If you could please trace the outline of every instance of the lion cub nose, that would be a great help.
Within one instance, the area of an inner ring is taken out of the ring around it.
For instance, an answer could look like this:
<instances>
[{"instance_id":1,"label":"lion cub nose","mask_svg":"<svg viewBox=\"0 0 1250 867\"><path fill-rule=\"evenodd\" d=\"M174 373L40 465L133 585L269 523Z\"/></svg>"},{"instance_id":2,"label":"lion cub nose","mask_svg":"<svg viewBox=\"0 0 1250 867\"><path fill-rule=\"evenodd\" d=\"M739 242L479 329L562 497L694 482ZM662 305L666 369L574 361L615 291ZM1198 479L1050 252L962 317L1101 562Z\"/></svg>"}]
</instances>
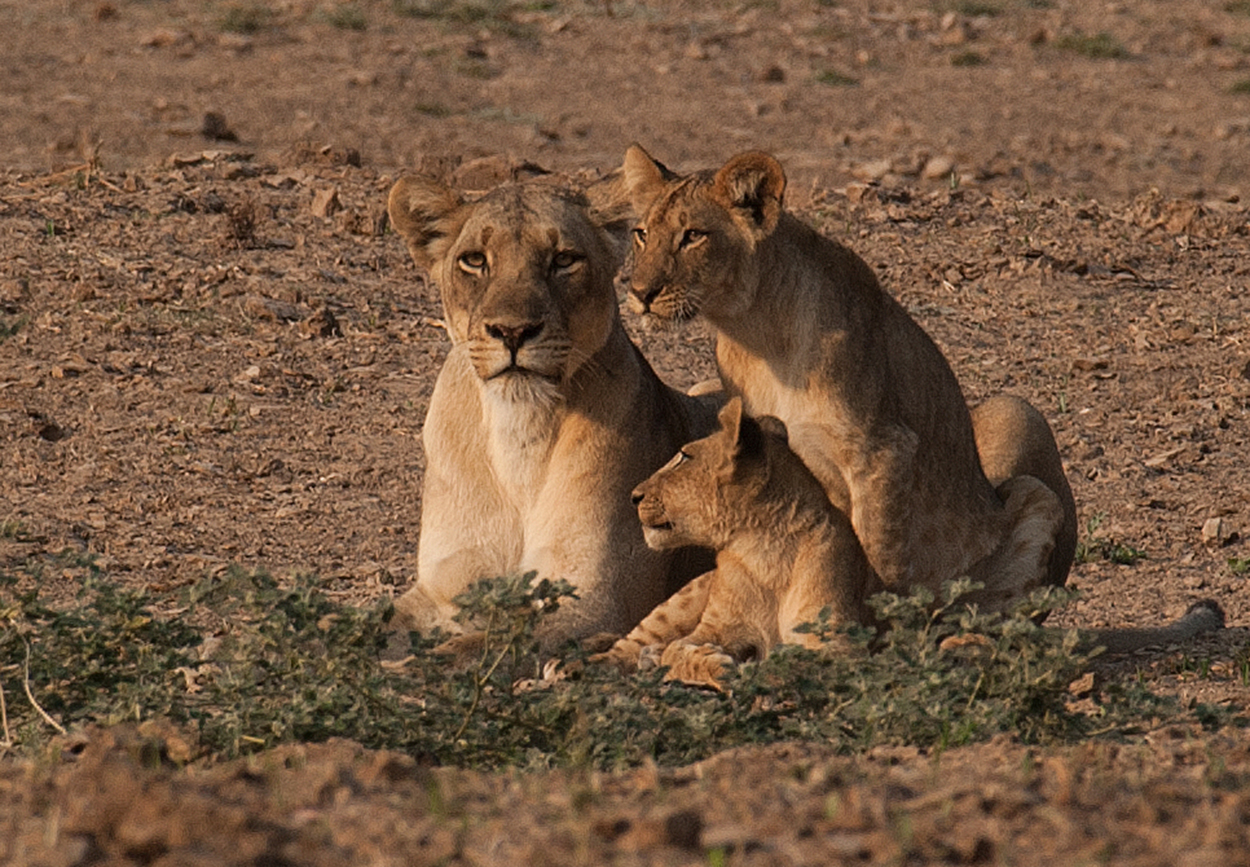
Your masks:
<instances>
[{"instance_id":1,"label":"lion cub nose","mask_svg":"<svg viewBox=\"0 0 1250 867\"><path fill-rule=\"evenodd\" d=\"M644 498L644 494L639 490L634 490L631 494L631 503L636 507L641 503Z\"/></svg>"},{"instance_id":2,"label":"lion cub nose","mask_svg":"<svg viewBox=\"0 0 1250 867\"><path fill-rule=\"evenodd\" d=\"M537 337L543 328L543 323L536 322L517 325L487 324L486 331L489 336L501 342L510 352L515 353L521 346Z\"/></svg>"}]
</instances>

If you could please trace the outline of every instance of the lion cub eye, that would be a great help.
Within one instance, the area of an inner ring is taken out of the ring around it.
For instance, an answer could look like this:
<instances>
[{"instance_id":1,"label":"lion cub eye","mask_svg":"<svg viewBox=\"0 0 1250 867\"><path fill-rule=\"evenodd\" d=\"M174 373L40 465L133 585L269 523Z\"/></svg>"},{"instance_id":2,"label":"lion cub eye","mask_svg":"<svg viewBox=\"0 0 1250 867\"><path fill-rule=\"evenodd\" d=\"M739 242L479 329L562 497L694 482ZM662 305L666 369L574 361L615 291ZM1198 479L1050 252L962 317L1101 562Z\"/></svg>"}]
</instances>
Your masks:
<instances>
[{"instance_id":1,"label":"lion cub eye","mask_svg":"<svg viewBox=\"0 0 1250 867\"><path fill-rule=\"evenodd\" d=\"M636 227L632 233L634 242L641 248L645 246L647 237L646 229L642 227Z\"/></svg>"},{"instance_id":2,"label":"lion cub eye","mask_svg":"<svg viewBox=\"0 0 1250 867\"><path fill-rule=\"evenodd\" d=\"M553 271L567 270L582 260L583 257L577 253L572 251L559 251L554 256L551 263L551 267Z\"/></svg>"},{"instance_id":3,"label":"lion cub eye","mask_svg":"<svg viewBox=\"0 0 1250 867\"><path fill-rule=\"evenodd\" d=\"M484 271L487 263L486 257L484 253L477 251L469 251L460 255L458 259L458 263L461 269L472 274L479 274Z\"/></svg>"},{"instance_id":4,"label":"lion cub eye","mask_svg":"<svg viewBox=\"0 0 1250 867\"><path fill-rule=\"evenodd\" d=\"M705 239L708 233L704 231L695 229L687 229L683 234L680 244L680 248L687 248L696 245Z\"/></svg>"}]
</instances>

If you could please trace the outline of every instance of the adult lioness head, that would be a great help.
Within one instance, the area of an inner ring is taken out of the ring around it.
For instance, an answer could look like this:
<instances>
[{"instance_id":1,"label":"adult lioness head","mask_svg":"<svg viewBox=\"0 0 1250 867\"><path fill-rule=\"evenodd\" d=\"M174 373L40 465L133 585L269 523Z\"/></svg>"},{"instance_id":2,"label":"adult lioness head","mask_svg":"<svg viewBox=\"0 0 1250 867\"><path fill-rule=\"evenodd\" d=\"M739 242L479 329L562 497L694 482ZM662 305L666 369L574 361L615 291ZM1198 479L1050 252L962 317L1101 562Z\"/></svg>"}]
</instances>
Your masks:
<instances>
[{"instance_id":1,"label":"adult lioness head","mask_svg":"<svg viewBox=\"0 0 1250 867\"><path fill-rule=\"evenodd\" d=\"M634 259L630 304L636 312L653 314L662 319L683 320L702 312L736 315L748 309L754 297L749 288L758 284L756 245L775 230L781 215L786 178L780 164L769 154L753 152L738 155L717 171L701 171L677 180L636 144L627 151L622 169L637 213L645 216L644 223L633 231Z\"/></svg>"},{"instance_id":2,"label":"adult lioness head","mask_svg":"<svg viewBox=\"0 0 1250 867\"><path fill-rule=\"evenodd\" d=\"M418 264L426 268L440 288L448 331L454 343L467 344L475 373L502 396L554 398L563 383L604 345L615 323L616 300L611 289L611 270L616 262L601 232L588 220L585 200L571 191L535 184L507 185L471 203L435 182L405 177L391 191L388 204L390 219Z\"/></svg>"}]
</instances>

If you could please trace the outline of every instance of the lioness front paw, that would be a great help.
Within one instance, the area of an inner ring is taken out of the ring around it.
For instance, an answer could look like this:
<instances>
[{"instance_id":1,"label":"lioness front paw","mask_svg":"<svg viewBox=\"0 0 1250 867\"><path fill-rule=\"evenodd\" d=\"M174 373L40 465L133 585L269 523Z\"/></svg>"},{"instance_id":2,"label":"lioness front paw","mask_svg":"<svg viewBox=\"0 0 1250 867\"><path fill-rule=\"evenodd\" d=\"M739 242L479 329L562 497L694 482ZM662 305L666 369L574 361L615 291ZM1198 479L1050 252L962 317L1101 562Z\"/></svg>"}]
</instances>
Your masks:
<instances>
[{"instance_id":1,"label":"lioness front paw","mask_svg":"<svg viewBox=\"0 0 1250 867\"><path fill-rule=\"evenodd\" d=\"M732 668L736 662L720 646L711 644L696 645L685 642L674 642L665 649L660 662L669 669L664 681L677 681L688 685L708 687L720 692L724 692L721 679L726 671Z\"/></svg>"}]
</instances>

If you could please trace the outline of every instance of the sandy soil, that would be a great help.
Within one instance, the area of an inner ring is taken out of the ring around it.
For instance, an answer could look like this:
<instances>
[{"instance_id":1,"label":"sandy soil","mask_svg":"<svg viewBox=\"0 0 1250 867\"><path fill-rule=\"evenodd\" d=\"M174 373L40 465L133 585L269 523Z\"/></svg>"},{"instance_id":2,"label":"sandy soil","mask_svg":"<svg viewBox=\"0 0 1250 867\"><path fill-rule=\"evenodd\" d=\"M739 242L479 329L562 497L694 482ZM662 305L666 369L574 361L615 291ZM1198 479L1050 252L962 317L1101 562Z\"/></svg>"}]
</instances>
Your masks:
<instances>
[{"instance_id":1,"label":"sandy soil","mask_svg":"<svg viewBox=\"0 0 1250 867\"><path fill-rule=\"evenodd\" d=\"M528 161L560 171L612 169L633 139L678 169L712 165L749 146L775 151L791 172L790 205L861 253L948 353L971 401L1005 389L1033 400L1054 425L1085 524L1148 555L1129 567L1094 558L1072 572L1083 597L1055 620L1097 626L1164 620L1205 595L1225 606L1231 628L1186 648L1148 653L1103 671L1188 700L1246 703L1250 486L1250 209L1250 8L1243 3L875 3L481 3L471 23L459 3L0 2L0 25L17 35L0 59L0 462L0 569L43 560L49 595L70 587L57 553L88 552L115 579L164 595L230 563L319 574L329 592L353 602L399 591L413 578L423 462L418 436L433 379L446 348L436 297L383 222L384 193L398 173L419 169L483 189ZM686 769L492 776L424 766L345 743L291 747L226 765L177 767L186 747L178 731L95 731L43 760L0 760L0 862L18 864L785 863L1247 864L1250 762L1243 735L1160 728L1137 742L1040 751L1005 739L936 756L896 750L843 759L806 744L741 751ZM665 379L686 386L710 373L709 343L699 327L637 337Z\"/></svg>"}]
</instances>

